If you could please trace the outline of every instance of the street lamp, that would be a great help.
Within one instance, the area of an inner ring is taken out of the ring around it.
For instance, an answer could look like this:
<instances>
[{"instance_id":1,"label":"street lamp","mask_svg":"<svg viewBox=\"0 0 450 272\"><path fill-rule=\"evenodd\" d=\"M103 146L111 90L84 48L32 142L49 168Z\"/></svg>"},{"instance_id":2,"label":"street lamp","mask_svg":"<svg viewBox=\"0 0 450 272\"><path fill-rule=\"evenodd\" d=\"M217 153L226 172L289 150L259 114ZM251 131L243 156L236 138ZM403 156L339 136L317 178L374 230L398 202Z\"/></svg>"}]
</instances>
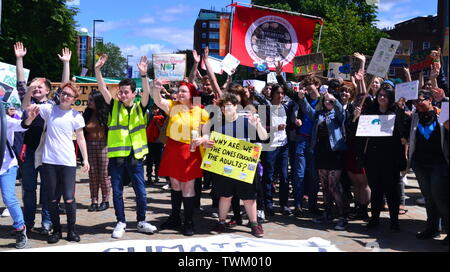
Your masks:
<instances>
[{"instance_id":1,"label":"street lamp","mask_svg":"<svg viewBox=\"0 0 450 272\"><path fill-rule=\"evenodd\" d=\"M126 65L127 69L127 75L130 79L132 76L131 74L130 76L129 69L129 57L135 57L132 55L127 55L127 67Z\"/></svg>"},{"instance_id":2,"label":"street lamp","mask_svg":"<svg viewBox=\"0 0 450 272\"><path fill-rule=\"evenodd\" d=\"M95 60L95 42L96 44L95 35L95 26L96 22L104 22L104 20L96 19L94 20L93 21L93 42L92 59L92 71L94 74Z\"/></svg>"}]
</instances>

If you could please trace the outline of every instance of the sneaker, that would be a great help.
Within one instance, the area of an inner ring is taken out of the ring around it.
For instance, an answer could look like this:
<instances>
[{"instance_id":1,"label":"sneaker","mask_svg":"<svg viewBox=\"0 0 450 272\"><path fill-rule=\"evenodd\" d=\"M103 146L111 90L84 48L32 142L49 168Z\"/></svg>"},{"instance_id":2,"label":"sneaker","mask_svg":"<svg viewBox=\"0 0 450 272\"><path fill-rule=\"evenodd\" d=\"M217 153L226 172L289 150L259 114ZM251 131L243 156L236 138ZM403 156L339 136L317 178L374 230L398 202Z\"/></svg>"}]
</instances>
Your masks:
<instances>
[{"instance_id":1,"label":"sneaker","mask_svg":"<svg viewBox=\"0 0 450 272\"><path fill-rule=\"evenodd\" d=\"M97 203L93 203L89 206L88 211L89 212L93 212L98 210L98 205Z\"/></svg>"},{"instance_id":2,"label":"sneaker","mask_svg":"<svg viewBox=\"0 0 450 272\"><path fill-rule=\"evenodd\" d=\"M165 185L161 188L164 190L169 190L170 189L170 185L168 184Z\"/></svg>"},{"instance_id":3,"label":"sneaker","mask_svg":"<svg viewBox=\"0 0 450 272\"><path fill-rule=\"evenodd\" d=\"M144 221L140 221L137 226L138 233L139 232L144 233L154 234L153 233L157 231L157 228L149 223Z\"/></svg>"},{"instance_id":4,"label":"sneaker","mask_svg":"<svg viewBox=\"0 0 450 272\"><path fill-rule=\"evenodd\" d=\"M61 238L62 240L62 233L59 231L54 231L47 239L47 241L49 244L53 244L58 242Z\"/></svg>"},{"instance_id":5,"label":"sneaker","mask_svg":"<svg viewBox=\"0 0 450 272\"><path fill-rule=\"evenodd\" d=\"M68 241L79 242L80 242L80 237L74 230L68 232L66 240Z\"/></svg>"},{"instance_id":6,"label":"sneaker","mask_svg":"<svg viewBox=\"0 0 450 272\"><path fill-rule=\"evenodd\" d=\"M288 208L290 207L284 206L281 208L281 213L286 216L292 215L291 214L291 210Z\"/></svg>"},{"instance_id":7,"label":"sneaker","mask_svg":"<svg viewBox=\"0 0 450 272\"><path fill-rule=\"evenodd\" d=\"M22 249L26 247L28 239L26 233L26 228L25 226L22 230L16 231L16 242L15 247L18 249Z\"/></svg>"},{"instance_id":8,"label":"sneaker","mask_svg":"<svg viewBox=\"0 0 450 272\"><path fill-rule=\"evenodd\" d=\"M212 212L211 215L212 218L219 218L219 216L217 212Z\"/></svg>"},{"instance_id":9,"label":"sneaker","mask_svg":"<svg viewBox=\"0 0 450 272\"><path fill-rule=\"evenodd\" d=\"M304 214L302 208L298 207L294 209L293 214L295 217L300 218L304 217Z\"/></svg>"},{"instance_id":10,"label":"sneaker","mask_svg":"<svg viewBox=\"0 0 450 272\"><path fill-rule=\"evenodd\" d=\"M60 205L62 204L58 204L58 211L60 215L62 215L66 214L66 210Z\"/></svg>"},{"instance_id":11,"label":"sneaker","mask_svg":"<svg viewBox=\"0 0 450 272\"><path fill-rule=\"evenodd\" d=\"M263 228L261 224L258 224L258 225L251 227L251 231L252 235L256 236L254 237L260 238L264 236L264 233Z\"/></svg>"},{"instance_id":12,"label":"sneaker","mask_svg":"<svg viewBox=\"0 0 450 272\"><path fill-rule=\"evenodd\" d=\"M114 238L118 239L122 237L126 229L126 223L120 222L118 222L115 227L112 234L112 238Z\"/></svg>"},{"instance_id":13,"label":"sneaker","mask_svg":"<svg viewBox=\"0 0 450 272\"><path fill-rule=\"evenodd\" d=\"M321 224L328 224L332 222L332 217L326 213L324 212L321 216L312 220L314 223Z\"/></svg>"},{"instance_id":14,"label":"sneaker","mask_svg":"<svg viewBox=\"0 0 450 272\"><path fill-rule=\"evenodd\" d=\"M175 217L170 216L164 223L160 225L160 229L163 230L163 229L178 230L181 226L181 220L178 216L178 218L173 218Z\"/></svg>"},{"instance_id":15,"label":"sneaker","mask_svg":"<svg viewBox=\"0 0 450 272\"><path fill-rule=\"evenodd\" d=\"M346 218L342 217L341 216L338 220L338 221L334 228L336 230L342 231L345 230L348 224L348 222Z\"/></svg>"},{"instance_id":16,"label":"sneaker","mask_svg":"<svg viewBox=\"0 0 450 272\"><path fill-rule=\"evenodd\" d=\"M185 222L183 226L183 235L188 236L193 236L195 232L194 230L194 226L192 221L190 222Z\"/></svg>"},{"instance_id":17,"label":"sneaker","mask_svg":"<svg viewBox=\"0 0 450 272\"><path fill-rule=\"evenodd\" d=\"M5 208L2 213L1 216L2 217L10 217L10 213L8 209L6 208Z\"/></svg>"},{"instance_id":18,"label":"sneaker","mask_svg":"<svg viewBox=\"0 0 450 272\"><path fill-rule=\"evenodd\" d=\"M440 232L438 231L434 231L426 229L425 231L419 232L416 234L416 238L419 239L423 240L424 239L429 239L436 238L440 237Z\"/></svg>"},{"instance_id":19,"label":"sneaker","mask_svg":"<svg viewBox=\"0 0 450 272\"><path fill-rule=\"evenodd\" d=\"M228 230L226 225L225 222L218 222L218 223L213 230L213 232L215 232L219 234L226 232L228 231L226 230Z\"/></svg>"},{"instance_id":20,"label":"sneaker","mask_svg":"<svg viewBox=\"0 0 450 272\"><path fill-rule=\"evenodd\" d=\"M257 210L257 219L258 223L264 222L265 220L265 214L264 210Z\"/></svg>"},{"instance_id":21,"label":"sneaker","mask_svg":"<svg viewBox=\"0 0 450 272\"><path fill-rule=\"evenodd\" d=\"M226 223L226 227L229 228L233 228L237 226L238 225L242 225L243 223L243 222L242 218L238 218L232 217L230 221Z\"/></svg>"},{"instance_id":22,"label":"sneaker","mask_svg":"<svg viewBox=\"0 0 450 272\"><path fill-rule=\"evenodd\" d=\"M52 223L43 223L41 228L39 230L39 234L44 236L48 236L51 232L52 227L51 224Z\"/></svg>"}]
</instances>

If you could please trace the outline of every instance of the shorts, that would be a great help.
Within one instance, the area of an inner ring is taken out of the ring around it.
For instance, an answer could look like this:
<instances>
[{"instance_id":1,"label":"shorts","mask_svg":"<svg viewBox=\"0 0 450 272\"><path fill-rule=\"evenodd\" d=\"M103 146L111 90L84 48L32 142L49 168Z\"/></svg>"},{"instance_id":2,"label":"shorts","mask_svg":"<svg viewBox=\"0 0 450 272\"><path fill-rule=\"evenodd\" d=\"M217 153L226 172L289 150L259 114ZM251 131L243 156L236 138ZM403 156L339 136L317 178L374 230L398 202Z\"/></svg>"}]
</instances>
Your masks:
<instances>
[{"instance_id":1,"label":"shorts","mask_svg":"<svg viewBox=\"0 0 450 272\"><path fill-rule=\"evenodd\" d=\"M257 179L255 178L252 184L241 181L224 176L213 173L211 173L211 177L213 189L215 196L220 197L231 197L235 195L242 200L256 200L257 196Z\"/></svg>"}]
</instances>

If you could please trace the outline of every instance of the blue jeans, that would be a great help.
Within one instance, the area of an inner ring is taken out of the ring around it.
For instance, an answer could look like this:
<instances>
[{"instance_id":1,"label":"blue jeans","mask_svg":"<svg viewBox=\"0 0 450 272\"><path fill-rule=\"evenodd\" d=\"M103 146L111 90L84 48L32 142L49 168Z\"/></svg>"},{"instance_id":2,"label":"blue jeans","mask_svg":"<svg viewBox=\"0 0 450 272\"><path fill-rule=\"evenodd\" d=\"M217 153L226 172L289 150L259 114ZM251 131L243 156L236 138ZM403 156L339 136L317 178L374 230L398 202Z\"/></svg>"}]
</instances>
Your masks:
<instances>
[{"instance_id":1,"label":"blue jeans","mask_svg":"<svg viewBox=\"0 0 450 272\"><path fill-rule=\"evenodd\" d=\"M433 165L425 165L417 163L413 160L412 164L412 168L415 174L425 201L427 216L427 229L431 231L438 231L439 227L439 220L442 216L448 234L449 222L449 197L448 193L449 185L448 181L449 175L449 169L447 164Z\"/></svg>"},{"instance_id":2,"label":"blue jeans","mask_svg":"<svg viewBox=\"0 0 450 272\"><path fill-rule=\"evenodd\" d=\"M10 213L13 220L13 226L16 230L18 229L22 229L25 224L24 222L23 213L21 209L20 204L17 198L15 189L16 179L17 172L18 166L14 166L7 170L4 174L0 175L0 187L2 195L3 200Z\"/></svg>"},{"instance_id":3,"label":"blue jeans","mask_svg":"<svg viewBox=\"0 0 450 272\"><path fill-rule=\"evenodd\" d=\"M273 202L272 189L274 173L276 167L279 171L280 177L280 190L279 194L280 202L280 206L283 207L288 206L289 190L288 171L288 145L286 144L285 146L277 147L275 150L267 152L265 158L264 175L263 173L264 186L265 206L268 208L273 208Z\"/></svg>"},{"instance_id":4,"label":"blue jeans","mask_svg":"<svg viewBox=\"0 0 450 272\"><path fill-rule=\"evenodd\" d=\"M35 220L35 216L37 204L37 198L36 194L37 184L37 175L39 171L41 177L40 196L39 198L42 205L42 226L51 224L51 220L48 203L47 194L47 188L45 180L42 179L42 166L35 170L35 149L28 148L25 153L25 159L24 163L20 167L21 174L22 180L22 197L24 208L23 208L25 223L28 229L34 228Z\"/></svg>"},{"instance_id":5,"label":"blue jeans","mask_svg":"<svg viewBox=\"0 0 450 272\"><path fill-rule=\"evenodd\" d=\"M292 168L294 203L295 207L302 207L302 199L306 190L307 192L309 209L317 209L317 196L319 189L319 179L317 171L315 167L314 158L314 153L310 149L310 137L300 136L299 137L298 141L294 142L294 156Z\"/></svg>"},{"instance_id":6,"label":"blue jeans","mask_svg":"<svg viewBox=\"0 0 450 272\"><path fill-rule=\"evenodd\" d=\"M124 175L128 175L131 180L136 195L137 211L137 221L145 221L145 218L147 206L147 202L145 186L143 160L137 160L128 158L110 158L109 163L109 173L111 177L115 214L118 222L126 223L123 196L123 185Z\"/></svg>"}]
</instances>

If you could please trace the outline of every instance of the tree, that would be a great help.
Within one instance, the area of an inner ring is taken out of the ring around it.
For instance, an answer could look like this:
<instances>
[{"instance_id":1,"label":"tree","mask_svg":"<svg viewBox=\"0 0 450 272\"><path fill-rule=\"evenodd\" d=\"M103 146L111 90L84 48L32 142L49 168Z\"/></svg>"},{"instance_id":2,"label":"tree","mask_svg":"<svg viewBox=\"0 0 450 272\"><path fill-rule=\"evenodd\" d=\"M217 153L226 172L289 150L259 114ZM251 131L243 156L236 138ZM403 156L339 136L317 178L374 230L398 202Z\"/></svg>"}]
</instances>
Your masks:
<instances>
[{"instance_id":1,"label":"tree","mask_svg":"<svg viewBox=\"0 0 450 272\"><path fill-rule=\"evenodd\" d=\"M96 44L96 55L107 54L108 56L108 60L102 69L102 74L103 72L104 77L108 77L123 78L127 76L126 72L127 60L123 55L119 47L110 42L103 44Z\"/></svg>"},{"instance_id":2,"label":"tree","mask_svg":"<svg viewBox=\"0 0 450 272\"><path fill-rule=\"evenodd\" d=\"M354 52L360 52L367 55L372 55L375 50L380 38L389 36L375 26L377 11L374 6L367 4L365 0L283 0L252 0L253 4L260 5L322 17L325 22L323 27L320 45L320 52L324 53L325 62L341 62L343 56L351 55ZM314 40L314 48L317 48L320 25L317 25Z\"/></svg>"},{"instance_id":3,"label":"tree","mask_svg":"<svg viewBox=\"0 0 450 272\"><path fill-rule=\"evenodd\" d=\"M80 70L78 66L78 59L76 47L77 36L76 25L74 17L78 12L78 8L69 8L65 5L65 1L43 0L3 0L2 32L0 35L0 61L12 64L15 64L15 58L13 50L13 46L15 42L19 41L23 42L27 49L27 54L24 60L24 67L30 69L30 79L37 76L46 77L53 81L61 81L62 64L57 55L63 47L67 47L72 51L71 68L72 74L78 74Z\"/></svg>"}]
</instances>

